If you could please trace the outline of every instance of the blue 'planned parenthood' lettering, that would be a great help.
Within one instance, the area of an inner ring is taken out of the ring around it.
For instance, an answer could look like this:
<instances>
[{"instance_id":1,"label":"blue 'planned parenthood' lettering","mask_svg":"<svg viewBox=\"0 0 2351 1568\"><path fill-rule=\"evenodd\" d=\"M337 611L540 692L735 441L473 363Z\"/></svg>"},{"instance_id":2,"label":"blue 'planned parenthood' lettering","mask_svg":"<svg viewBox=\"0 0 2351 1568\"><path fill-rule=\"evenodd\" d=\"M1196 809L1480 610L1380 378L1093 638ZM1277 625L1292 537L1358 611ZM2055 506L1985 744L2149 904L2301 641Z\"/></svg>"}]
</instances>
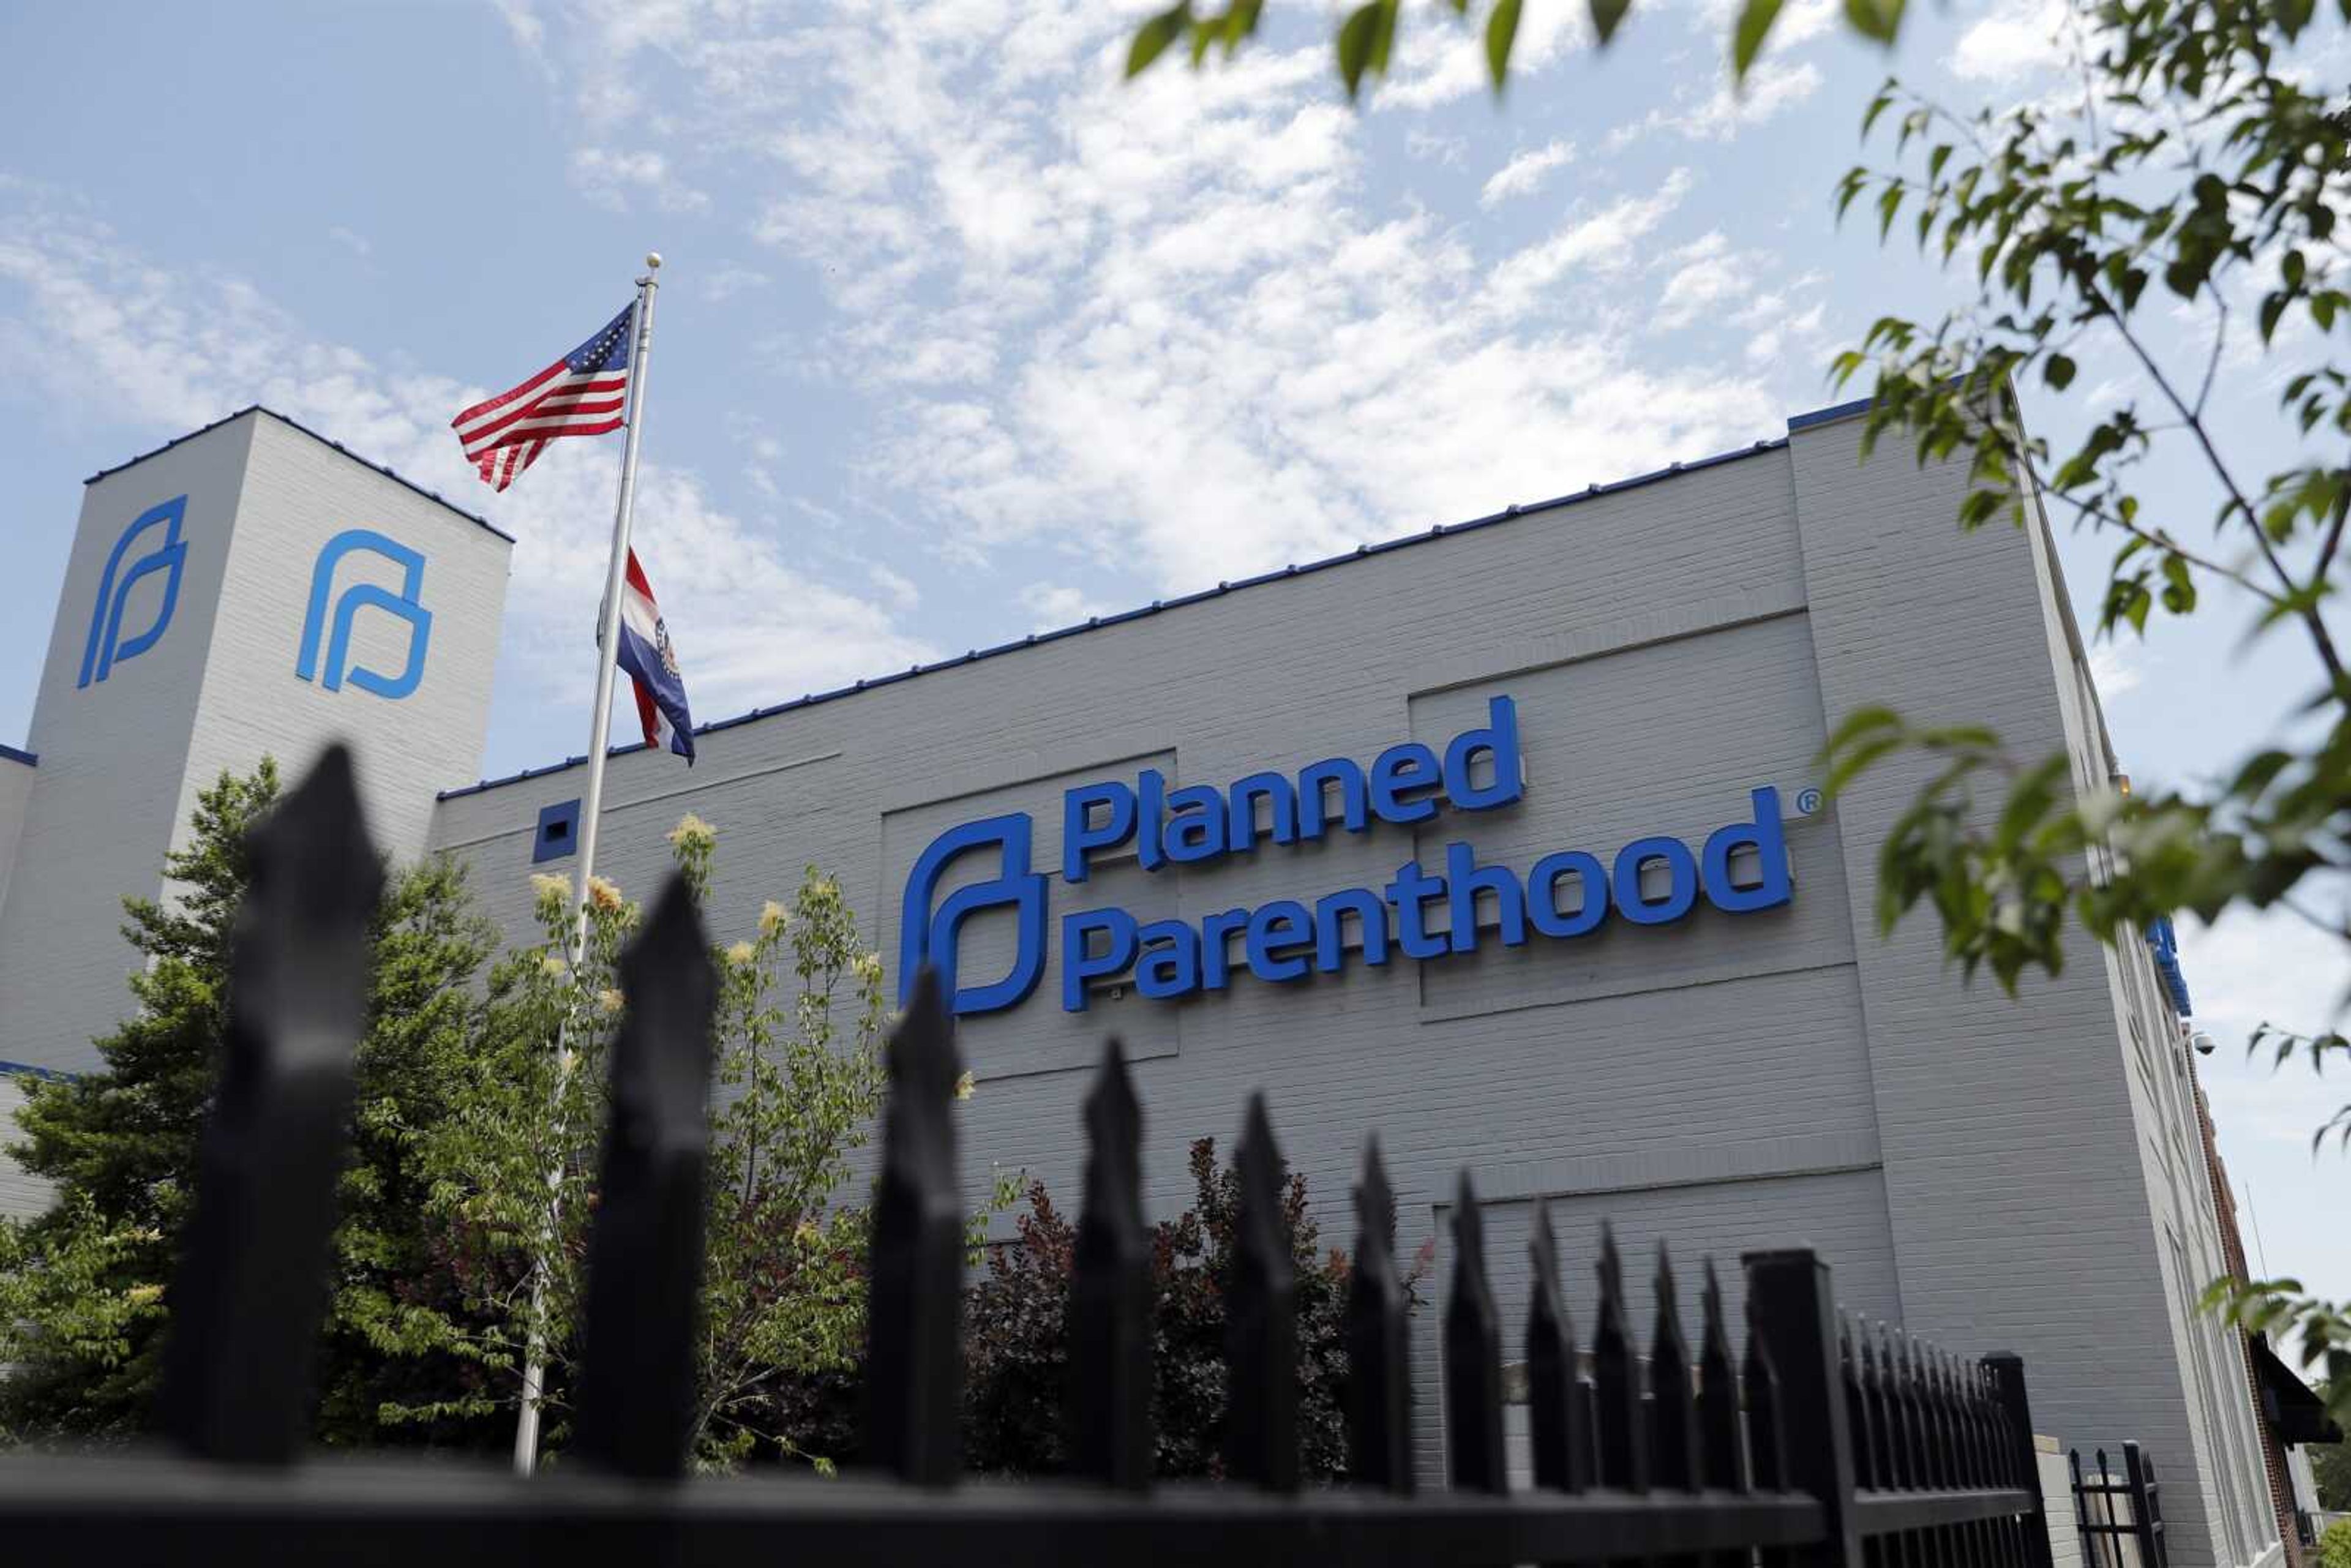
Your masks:
<instances>
[{"instance_id":1,"label":"blue 'planned parenthood' lettering","mask_svg":"<svg viewBox=\"0 0 2351 1568\"><path fill-rule=\"evenodd\" d=\"M1765 786L1750 790L1748 818L1715 830L1698 849L1670 835L1635 839L1609 859L1578 849L1541 856L1523 876L1510 866L1481 864L1468 841L1447 844L1441 873L1407 860L1384 886L1339 889L1308 903L1288 898L1187 919L1140 920L1117 906L1078 910L1061 918L1062 1007L1082 1012L1092 988L1130 972L1141 995L1162 999L1227 988L1238 969L1274 985L1341 971L1351 960L1371 967L1470 952L1488 940L1516 948L1534 936L1568 941L1597 931L1612 913L1634 925L1667 925L1690 915L1701 896L1718 910L1740 915L1790 903L1792 890L1778 790ZM1525 787L1516 706L1509 696L1493 697L1485 724L1461 731L1440 752L1416 741L1384 749L1366 768L1347 758L1320 759L1291 774L1256 772L1224 787L1169 787L1157 770L1080 786L1064 792L1061 880L1082 885L1098 858L1132 847L1142 870L1196 865L1275 846L1431 821L1441 810L1484 812L1520 801ZM925 960L941 967L958 1014L997 1010L1026 999L1044 968L1046 877L1029 869L1029 818L1015 812L948 830L916 862L904 898L902 986ZM1019 941L1012 971L993 984L966 985L956 972L956 927L970 915L999 906L1016 912ZM990 848L1003 857L1000 873L933 905L946 864L967 852Z\"/></svg>"}]
</instances>

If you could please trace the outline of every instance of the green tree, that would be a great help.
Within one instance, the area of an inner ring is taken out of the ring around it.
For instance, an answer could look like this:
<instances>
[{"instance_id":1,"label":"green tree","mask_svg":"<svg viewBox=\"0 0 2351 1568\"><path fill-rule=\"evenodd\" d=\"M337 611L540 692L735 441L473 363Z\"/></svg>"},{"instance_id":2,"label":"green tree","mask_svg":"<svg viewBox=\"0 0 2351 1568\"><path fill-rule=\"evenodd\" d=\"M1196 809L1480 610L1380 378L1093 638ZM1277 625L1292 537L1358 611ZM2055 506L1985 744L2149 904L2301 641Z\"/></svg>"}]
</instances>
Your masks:
<instances>
[{"instance_id":1,"label":"green tree","mask_svg":"<svg viewBox=\"0 0 2351 1568\"><path fill-rule=\"evenodd\" d=\"M19 1113L15 1158L57 1186L57 1206L35 1219L0 1223L0 1361L16 1368L0 1390L0 1425L26 1437L124 1437L149 1425L181 1228L191 1207L199 1135L211 1102L225 1025L229 941L249 877L246 832L277 800L281 780L266 758L247 776L225 773L198 797L188 846L168 855L164 873L180 886L170 899L126 898L124 935L141 963L128 980L139 1010L96 1046L102 1066L78 1080L37 1084ZM321 1365L322 1437L361 1443L375 1436L371 1387L398 1375L350 1324L370 1297L399 1290L426 1247L406 1150L413 1133L436 1117L439 1062L465 1038L466 991L492 941L455 867L436 862L395 873L373 923L371 1007L355 1065L357 1157L343 1179L336 1286Z\"/></svg>"},{"instance_id":2,"label":"green tree","mask_svg":"<svg viewBox=\"0 0 2351 1568\"><path fill-rule=\"evenodd\" d=\"M2351 1512L2351 1441L2307 1448L2319 1509L2335 1512Z\"/></svg>"},{"instance_id":3,"label":"green tree","mask_svg":"<svg viewBox=\"0 0 2351 1568\"><path fill-rule=\"evenodd\" d=\"M863 1335L868 1207L846 1197L856 1153L870 1142L885 1083L880 1051L887 1019L881 958L867 950L837 882L809 868L789 906L766 903L752 935L713 951L722 981L716 1012L707 1239L694 1436L696 1461L717 1468L763 1455L827 1465L840 1433L837 1399L825 1392L853 1369ZM548 1442L564 1442L578 1352L597 1157L606 1110L605 1055L624 999L611 986L615 958L639 920L638 908L601 878L591 884L590 941L576 975L562 958L571 928L571 886L563 877L535 877L541 940L504 958L494 972L478 1041L450 1084L450 1113L422 1140L423 1163L456 1304L410 1302L375 1321L381 1348L465 1364L469 1376L435 1396L400 1401L389 1415L410 1421L476 1420L517 1406L524 1349L537 1333L546 1346ZM674 860L697 901L707 902L716 847L714 831L690 815L669 836ZM534 1308L531 1271L543 1259L547 1283Z\"/></svg>"}]
</instances>

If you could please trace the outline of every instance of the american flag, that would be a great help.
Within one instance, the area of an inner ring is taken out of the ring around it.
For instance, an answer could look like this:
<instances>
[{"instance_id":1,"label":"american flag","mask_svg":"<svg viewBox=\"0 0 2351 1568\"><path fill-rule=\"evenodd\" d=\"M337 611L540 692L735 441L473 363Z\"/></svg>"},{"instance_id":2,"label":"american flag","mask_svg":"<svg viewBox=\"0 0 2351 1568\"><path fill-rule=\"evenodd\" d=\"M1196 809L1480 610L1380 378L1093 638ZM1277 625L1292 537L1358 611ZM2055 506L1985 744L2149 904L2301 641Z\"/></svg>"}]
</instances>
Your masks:
<instances>
[{"instance_id":1,"label":"american flag","mask_svg":"<svg viewBox=\"0 0 2351 1568\"><path fill-rule=\"evenodd\" d=\"M452 421L468 459L474 461L482 479L501 492L534 462L551 439L600 434L621 427L631 371L633 304L577 349L507 392L464 410Z\"/></svg>"}]
</instances>

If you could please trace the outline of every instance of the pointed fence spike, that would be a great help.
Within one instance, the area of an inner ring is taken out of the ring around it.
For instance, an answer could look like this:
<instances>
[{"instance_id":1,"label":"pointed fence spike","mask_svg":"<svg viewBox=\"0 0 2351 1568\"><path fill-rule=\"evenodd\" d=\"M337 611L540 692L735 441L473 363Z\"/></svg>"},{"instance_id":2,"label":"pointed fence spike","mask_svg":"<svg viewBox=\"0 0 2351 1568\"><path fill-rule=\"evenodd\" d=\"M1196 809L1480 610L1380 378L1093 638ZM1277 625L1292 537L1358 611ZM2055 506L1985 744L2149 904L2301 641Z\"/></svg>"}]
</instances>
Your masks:
<instances>
[{"instance_id":1,"label":"pointed fence spike","mask_svg":"<svg viewBox=\"0 0 2351 1568\"><path fill-rule=\"evenodd\" d=\"M1529 1248L1532 1281L1525 1340L1534 1480L1537 1488L1578 1492L1590 1485L1589 1414L1579 1370L1572 1320L1560 1295L1556 1239L1546 1199L1537 1198Z\"/></svg>"},{"instance_id":2,"label":"pointed fence spike","mask_svg":"<svg viewBox=\"0 0 2351 1568\"><path fill-rule=\"evenodd\" d=\"M1627 1327L1624 1303L1621 1260L1611 1225L1603 1221L1600 1258L1596 1265L1600 1286L1593 1349L1597 1475L1602 1486L1643 1492L1647 1488L1648 1449L1637 1359Z\"/></svg>"},{"instance_id":3,"label":"pointed fence spike","mask_svg":"<svg viewBox=\"0 0 2351 1568\"><path fill-rule=\"evenodd\" d=\"M696 1309L703 1278L712 1023L718 986L703 921L683 876L674 874L646 923L618 960L626 1009L610 1056L611 1102L588 1263L583 1362L580 1383L579 1451L584 1462L644 1480L672 1479L684 1472L694 1427Z\"/></svg>"},{"instance_id":4,"label":"pointed fence spike","mask_svg":"<svg viewBox=\"0 0 2351 1568\"><path fill-rule=\"evenodd\" d=\"M1698 1411L1701 1485L1713 1490L1747 1491L1749 1479L1740 1437L1740 1392L1726 1324L1719 1278L1711 1255L1705 1260L1702 1298L1703 1322Z\"/></svg>"},{"instance_id":5,"label":"pointed fence spike","mask_svg":"<svg viewBox=\"0 0 2351 1568\"><path fill-rule=\"evenodd\" d=\"M1071 1312L1071 1467L1073 1473L1123 1490L1147 1489L1153 1469L1151 1236L1144 1221L1141 1193L1141 1108L1120 1040L1112 1037L1085 1103L1084 1120L1088 1141L1084 1207L1075 1242Z\"/></svg>"},{"instance_id":6,"label":"pointed fence spike","mask_svg":"<svg viewBox=\"0 0 2351 1568\"><path fill-rule=\"evenodd\" d=\"M1689 1490L1700 1484L1698 1435L1690 1377L1691 1359L1679 1315L1677 1290L1666 1243L1659 1241L1654 1285L1654 1310L1649 1362L1650 1483L1656 1488Z\"/></svg>"},{"instance_id":7,"label":"pointed fence spike","mask_svg":"<svg viewBox=\"0 0 2351 1568\"><path fill-rule=\"evenodd\" d=\"M1841 1342L1844 1349L1848 1421L1854 1448L1856 1485L1875 1490L1890 1485L1886 1443L1886 1431L1876 1353L1869 1335L1869 1321L1841 1317Z\"/></svg>"},{"instance_id":8,"label":"pointed fence spike","mask_svg":"<svg viewBox=\"0 0 2351 1568\"><path fill-rule=\"evenodd\" d=\"M1860 1327L1865 1342L1861 1346L1869 1420L1867 1464L1871 1485L1887 1490L1907 1485L1900 1436L1900 1408L1886 1325L1880 1322L1874 1328L1865 1320Z\"/></svg>"},{"instance_id":9,"label":"pointed fence spike","mask_svg":"<svg viewBox=\"0 0 2351 1568\"><path fill-rule=\"evenodd\" d=\"M1500 1495L1509 1491L1507 1457L1504 1446L1499 1364L1499 1325L1486 1268L1482 1211L1466 1166L1459 1176L1453 1217L1454 1250L1452 1287L1445 1321L1448 1452L1453 1489Z\"/></svg>"},{"instance_id":10,"label":"pointed fence spike","mask_svg":"<svg viewBox=\"0 0 2351 1568\"><path fill-rule=\"evenodd\" d=\"M365 827L350 751L338 744L255 826L246 841L251 881L233 932L225 1050L214 1101L199 1145L196 1203L172 1288L161 1400L162 1427L180 1446L203 1458L249 1464L283 1464L294 1458L305 1434L314 1342L326 1301L336 1197L352 1092L352 1060L368 1001L369 924L381 892L382 873Z\"/></svg>"},{"instance_id":11,"label":"pointed fence spike","mask_svg":"<svg viewBox=\"0 0 2351 1568\"><path fill-rule=\"evenodd\" d=\"M1395 1202L1374 1135L1366 1141L1361 1178L1353 1194L1358 1223L1343 1329L1349 1361L1347 1411L1351 1473L1355 1480L1402 1494L1413 1490L1410 1424L1411 1395L1408 1354L1408 1306L1395 1252Z\"/></svg>"},{"instance_id":12,"label":"pointed fence spike","mask_svg":"<svg viewBox=\"0 0 2351 1568\"><path fill-rule=\"evenodd\" d=\"M1747 1419L1748 1449L1753 1487L1759 1490L1777 1490L1788 1486L1784 1441L1779 1408L1777 1371L1759 1314L1759 1303L1750 1290L1744 1307L1747 1343L1741 1364L1741 1389Z\"/></svg>"},{"instance_id":13,"label":"pointed fence spike","mask_svg":"<svg viewBox=\"0 0 2351 1568\"><path fill-rule=\"evenodd\" d=\"M1284 1494L1297 1490L1299 1475L1295 1261L1285 1202L1284 1176L1263 1093L1253 1093L1236 1157L1239 1190L1231 1278L1227 1296L1226 1345L1229 1388L1223 1448L1228 1476Z\"/></svg>"},{"instance_id":14,"label":"pointed fence spike","mask_svg":"<svg viewBox=\"0 0 2351 1568\"><path fill-rule=\"evenodd\" d=\"M869 1292L866 1452L871 1462L905 1480L934 1486L950 1485L958 1475L961 1365L959 1325L964 1238L951 1106L960 1065L938 977L927 964L918 973L904 1016L887 1045L889 1089L883 1117L883 1149L872 1212Z\"/></svg>"}]
</instances>

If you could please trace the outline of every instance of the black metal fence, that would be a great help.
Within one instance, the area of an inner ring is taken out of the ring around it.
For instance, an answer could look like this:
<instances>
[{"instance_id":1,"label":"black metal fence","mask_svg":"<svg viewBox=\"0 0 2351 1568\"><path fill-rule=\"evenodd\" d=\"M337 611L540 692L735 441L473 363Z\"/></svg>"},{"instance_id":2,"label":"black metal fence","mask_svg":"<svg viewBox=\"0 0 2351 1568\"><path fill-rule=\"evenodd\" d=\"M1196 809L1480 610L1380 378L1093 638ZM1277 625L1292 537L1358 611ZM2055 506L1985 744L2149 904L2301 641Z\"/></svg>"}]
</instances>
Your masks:
<instances>
[{"instance_id":1,"label":"black metal fence","mask_svg":"<svg viewBox=\"0 0 2351 1568\"><path fill-rule=\"evenodd\" d=\"M1803 1249L1746 1253L1746 1343L1737 1350L1709 1262L1694 1354L1664 1265L1646 1356L1627 1322L1614 1244L1604 1239L1588 1375L1558 1288L1558 1255L1546 1212L1535 1215L1532 1299L1523 1329L1533 1487L1510 1490L1503 1427L1503 1329L1488 1281L1479 1204L1464 1173L1443 1334L1442 1415L1449 1487L1417 1490L1406 1296L1395 1257L1392 1204L1374 1145L1366 1150L1347 1322L1349 1484L1301 1487L1293 1264L1282 1225L1280 1163L1265 1103L1253 1101L1238 1152L1242 1204L1228 1310L1226 1484L1152 1485L1150 1243L1141 1210L1140 1105L1114 1040L1085 1106L1090 1145L1071 1303L1071 1479L1051 1484L958 1483L959 1308L965 1239L951 1103L958 1066L949 1019L927 974L893 1037L870 1276L868 1474L687 1479L694 1319L701 1267L713 976L698 916L681 885L667 888L622 964L627 1008L611 1055L612 1106L592 1239L576 1446L559 1473L530 1481L454 1463L300 1462L308 1359L319 1316L376 877L344 754L336 751L260 827L236 948L227 1064L203 1152L199 1207L177 1283L163 1409L176 1454L0 1460L0 1553L8 1562L452 1563L552 1562L1103 1564L1655 1563L1684 1568L2050 1568L2022 1363L2011 1354L1965 1362L1907 1336L1841 1322L1825 1264Z\"/></svg>"},{"instance_id":2,"label":"black metal fence","mask_svg":"<svg viewBox=\"0 0 2351 1568\"><path fill-rule=\"evenodd\" d=\"M2123 1471L2119 1479L2111 1471L2105 1449L2095 1450L2095 1476L2085 1476L2080 1449L2070 1450L2068 1458L2077 1523L2088 1568L2168 1568L2168 1547L2154 1462L2134 1440L2122 1445ZM2116 1500L2123 1501L2118 1518Z\"/></svg>"}]
</instances>

